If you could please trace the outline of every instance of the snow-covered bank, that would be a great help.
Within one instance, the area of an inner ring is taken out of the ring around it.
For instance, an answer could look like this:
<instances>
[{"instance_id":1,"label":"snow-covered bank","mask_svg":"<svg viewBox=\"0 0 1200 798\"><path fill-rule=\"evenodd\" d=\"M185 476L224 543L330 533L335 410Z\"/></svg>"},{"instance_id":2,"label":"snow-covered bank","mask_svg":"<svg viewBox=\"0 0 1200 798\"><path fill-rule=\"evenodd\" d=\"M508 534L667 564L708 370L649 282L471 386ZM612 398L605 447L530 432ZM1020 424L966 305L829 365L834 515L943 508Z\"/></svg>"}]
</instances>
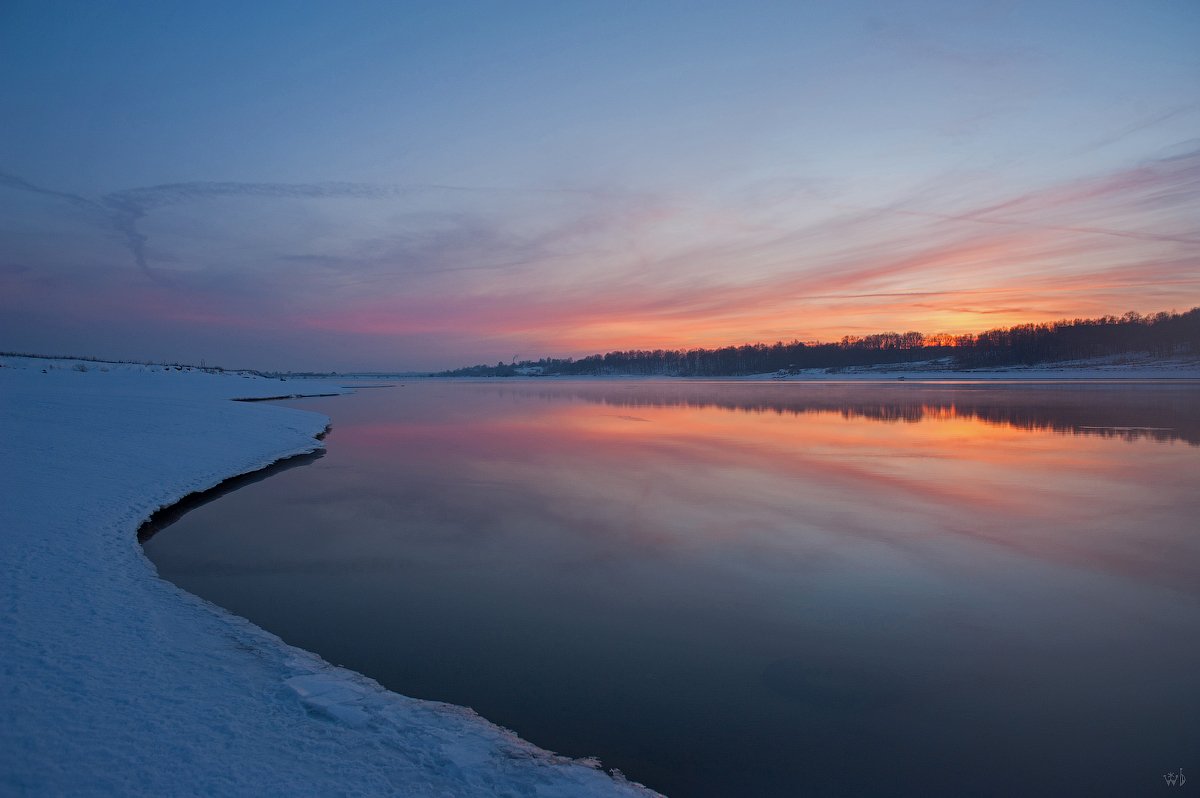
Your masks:
<instances>
[{"instance_id":1,"label":"snow-covered bank","mask_svg":"<svg viewBox=\"0 0 1200 798\"><path fill-rule=\"evenodd\" d=\"M1135 380L1200 379L1200 360L1193 358L1168 358L1134 357L1123 355L1072 361L1062 361L1037 364L974 369L956 369L949 359L919 361L910 363L849 367L838 369L808 369L788 374L765 374L742 378L754 380L771 379L806 381L817 381L898 379L935 381L986 380Z\"/></svg>"},{"instance_id":2,"label":"snow-covered bank","mask_svg":"<svg viewBox=\"0 0 1200 798\"><path fill-rule=\"evenodd\" d=\"M1200 358L1164 358L1112 356L1092 359L978 369L956 369L949 359L918 361L906 363L854 366L833 369L815 368L783 372L730 376L700 377L681 377L658 375L526 375L501 378L486 377L454 378L449 379L639 380L683 379L687 380L756 381L770 380L804 382L873 381L898 379L927 381L1112 380L1200 380Z\"/></svg>"},{"instance_id":3,"label":"snow-covered bank","mask_svg":"<svg viewBox=\"0 0 1200 798\"><path fill-rule=\"evenodd\" d=\"M471 380L539 380L580 381L615 380L652 381L657 380L722 381L757 381L770 380L804 382L875 381L886 380L957 381L1134 380L1200 380L1200 356L1163 358L1146 355L1115 355L1071 361L1060 361L1026 365L1014 365L989 368L958 368L950 358L873 365L782 370L776 372L730 375L631 374L625 373L583 374L565 374L531 371L503 376L481 375L428 375L434 379ZM384 379L386 375L362 375L361 380Z\"/></svg>"},{"instance_id":4,"label":"snow-covered bank","mask_svg":"<svg viewBox=\"0 0 1200 798\"><path fill-rule=\"evenodd\" d=\"M0 719L0 794L285 795L652 795L589 765L547 753L459 707L399 697L365 677L333 666L158 578L134 538L139 523L158 507L284 457L318 449L328 418L314 413L228 399L330 392L336 383L268 380L259 377L128 365L0 358L0 421L6 434L0 457Z\"/></svg>"}]
</instances>

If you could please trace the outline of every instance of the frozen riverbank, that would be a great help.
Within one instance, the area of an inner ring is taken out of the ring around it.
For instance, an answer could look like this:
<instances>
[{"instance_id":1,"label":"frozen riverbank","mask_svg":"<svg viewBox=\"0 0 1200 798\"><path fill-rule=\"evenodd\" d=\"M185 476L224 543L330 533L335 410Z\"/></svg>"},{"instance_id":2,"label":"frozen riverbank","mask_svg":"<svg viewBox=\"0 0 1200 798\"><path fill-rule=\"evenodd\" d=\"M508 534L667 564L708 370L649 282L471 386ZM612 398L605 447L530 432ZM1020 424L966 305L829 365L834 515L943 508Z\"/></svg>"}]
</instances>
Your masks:
<instances>
[{"instance_id":1,"label":"frozen riverbank","mask_svg":"<svg viewBox=\"0 0 1200 798\"><path fill-rule=\"evenodd\" d=\"M1155 357L1145 353L1107 356L1069 361L1057 361L1026 365L1010 365L985 368L960 368L949 358L831 368L807 368L748 374L695 374L595 373L544 373L536 368L518 374L499 376L488 374L432 375L428 377L451 379L560 380L647 380L680 379L686 380L827 382L905 380L954 382L971 381L1058 381L1082 380L1101 381L1200 380L1200 358L1195 356ZM360 374L355 379L369 380L418 378L423 375Z\"/></svg>"},{"instance_id":2,"label":"frozen riverbank","mask_svg":"<svg viewBox=\"0 0 1200 798\"><path fill-rule=\"evenodd\" d=\"M1121 355L1078 360L972 369L957 369L949 359L919 361L908 363L850 367L839 369L806 369L794 373L756 375L744 379L776 379L806 381L827 381L897 379L929 381L953 381L1132 380L1136 381L1200 379L1200 360L1193 357L1165 358Z\"/></svg>"},{"instance_id":3,"label":"frozen riverbank","mask_svg":"<svg viewBox=\"0 0 1200 798\"><path fill-rule=\"evenodd\" d=\"M318 414L228 399L330 392L330 381L309 383L143 366L0 358L0 421L7 437L0 458L5 494L0 506L0 716L0 794L256 794L546 795L550 796L651 794L588 765L547 753L461 708L401 697L354 673L339 669L158 578L136 543L135 529L156 508L287 456L317 450L328 419Z\"/></svg>"}]
</instances>

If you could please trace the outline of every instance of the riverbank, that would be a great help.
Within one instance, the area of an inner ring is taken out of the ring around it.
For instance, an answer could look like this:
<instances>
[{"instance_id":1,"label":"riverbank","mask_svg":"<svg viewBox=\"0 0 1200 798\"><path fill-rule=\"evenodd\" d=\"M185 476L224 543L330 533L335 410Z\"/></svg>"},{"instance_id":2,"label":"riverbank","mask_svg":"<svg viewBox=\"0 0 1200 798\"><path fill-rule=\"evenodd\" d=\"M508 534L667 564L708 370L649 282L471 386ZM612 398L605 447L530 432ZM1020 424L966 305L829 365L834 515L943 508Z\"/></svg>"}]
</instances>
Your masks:
<instances>
[{"instance_id":1,"label":"riverbank","mask_svg":"<svg viewBox=\"0 0 1200 798\"><path fill-rule=\"evenodd\" d=\"M6 491L0 506L0 715L0 792L7 794L279 795L316 794L493 795L575 796L653 794L596 768L594 762L569 760L543 751L461 707L404 698L359 675L332 665L158 578L136 541L137 526L158 509L284 458L317 451L329 418L303 410L228 400L331 393L330 381L271 380L254 375L181 368L0 357L0 421L7 435L0 462Z\"/></svg>"},{"instance_id":2,"label":"riverbank","mask_svg":"<svg viewBox=\"0 0 1200 798\"><path fill-rule=\"evenodd\" d=\"M806 369L792 373L755 375L746 379L773 379L803 381L820 381L898 379L927 381L1094 380L1200 380L1200 359L1192 357L1170 358L1157 358L1146 355L1139 356L1121 355L1078 360L968 369L956 367L949 358L905 363L850 367L835 369Z\"/></svg>"},{"instance_id":3,"label":"riverbank","mask_svg":"<svg viewBox=\"0 0 1200 798\"><path fill-rule=\"evenodd\" d=\"M829 382L895 380L945 381L1098 380L1200 380L1200 358L1192 356L1162 358L1143 354L1127 354L1068 361L1057 361L1027 365L1010 365L987 368L960 368L949 358L847 367L794 369L763 373L702 375L609 373L599 374L545 374L538 371L502 376L480 375L427 375L434 379L499 380L679 380ZM419 375L360 374L353 378L365 380L422 379Z\"/></svg>"}]
</instances>

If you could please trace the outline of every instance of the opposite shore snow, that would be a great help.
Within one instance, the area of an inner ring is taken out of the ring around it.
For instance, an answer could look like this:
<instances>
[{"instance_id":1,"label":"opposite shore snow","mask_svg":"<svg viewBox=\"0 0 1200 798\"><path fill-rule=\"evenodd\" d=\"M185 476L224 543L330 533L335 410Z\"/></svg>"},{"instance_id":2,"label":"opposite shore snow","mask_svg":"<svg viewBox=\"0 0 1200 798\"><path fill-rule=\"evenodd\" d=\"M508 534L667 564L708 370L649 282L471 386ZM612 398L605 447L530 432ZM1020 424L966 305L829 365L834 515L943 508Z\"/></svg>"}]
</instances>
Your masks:
<instances>
[{"instance_id":1,"label":"opposite shore snow","mask_svg":"<svg viewBox=\"0 0 1200 798\"><path fill-rule=\"evenodd\" d=\"M1133 380L1200 379L1200 356L1160 357L1124 354L1079 360L966 369L956 367L951 357L909 362L833 368L813 368L784 372L738 375L691 376L643 374L543 374L538 366L520 367L516 375L503 377L476 375L451 377L421 373L356 372L338 375L342 380L417 379L425 377L460 380L518 379L571 380L677 380L760 381L764 380L797 381L866 381L895 379L941 381Z\"/></svg>"},{"instance_id":2,"label":"opposite shore snow","mask_svg":"<svg viewBox=\"0 0 1200 798\"><path fill-rule=\"evenodd\" d=\"M464 708L403 697L356 673L338 668L157 577L136 540L136 529L155 509L279 459L323 448L316 437L330 421L323 415L272 405L234 402L229 399L331 393L331 383L271 380L256 376L150 366L0 357L0 420L7 438L0 450L0 675L0 795L186 795L627 796L656 794L598 768L594 761L569 759L546 752Z\"/></svg>"}]
</instances>

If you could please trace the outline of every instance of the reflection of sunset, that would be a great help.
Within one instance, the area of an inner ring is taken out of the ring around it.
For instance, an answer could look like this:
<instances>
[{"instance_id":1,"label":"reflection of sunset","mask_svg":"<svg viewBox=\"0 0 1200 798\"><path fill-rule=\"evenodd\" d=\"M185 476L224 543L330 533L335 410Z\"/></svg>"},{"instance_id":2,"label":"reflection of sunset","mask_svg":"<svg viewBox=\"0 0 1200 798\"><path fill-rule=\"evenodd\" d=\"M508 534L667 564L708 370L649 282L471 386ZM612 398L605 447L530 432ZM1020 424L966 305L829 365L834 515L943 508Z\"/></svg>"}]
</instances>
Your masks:
<instances>
[{"instance_id":1,"label":"reflection of sunset","mask_svg":"<svg viewBox=\"0 0 1200 798\"><path fill-rule=\"evenodd\" d=\"M712 383L563 383L430 385L426 390L457 390L491 400L491 413L381 426L338 428L340 445L378 448L381 457L398 445L428 467L453 469L453 479L485 485L536 484L550 508L563 496L592 508L597 520L628 516L652 534L653 545L703 550L731 537L750 538L788 558L800 550L838 548L853 540L899 547L959 539L1059 562L1125 571L1182 584L1193 558L1162 556L1179 545L1178 510L1154 498L1160 485L1179 483L1172 464L1194 456L1194 445L1165 446L1159 441L1199 441L1193 389L1106 393L1024 386L1019 403L997 386L801 385ZM1145 518L1137 535L1160 542L1129 554L1127 512ZM746 525L729 526L705 515L703 508L714 506L747 519ZM1120 502L1121 512L1103 509L1110 500Z\"/></svg>"},{"instance_id":2,"label":"reflection of sunset","mask_svg":"<svg viewBox=\"0 0 1200 798\"><path fill-rule=\"evenodd\" d=\"M553 444L592 453L612 449L614 459L634 450L676 451L682 468L733 466L766 470L772 478L800 480L815 484L848 486L859 481L870 483L870 492L893 491L912 497L957 501L972 507L994 506L999 500L994 489L996 472L1028 458L1029 433L1008 425L987 423L973 416L957 415L953 406L929 408L918 423L870 423L836 410L813 411L798 418L765 411L743 411L712 408L638 408L638 423L623 417L597 413L594 407L572 405L537 420L536 429L554 429ZM1078 442L1055 434L1042 434L1035 445L1048 471L1057 468L1066 454L1079 451ZM977 479L964 479L964 467L977 472Z\"/></svg>"}]
</instances>

